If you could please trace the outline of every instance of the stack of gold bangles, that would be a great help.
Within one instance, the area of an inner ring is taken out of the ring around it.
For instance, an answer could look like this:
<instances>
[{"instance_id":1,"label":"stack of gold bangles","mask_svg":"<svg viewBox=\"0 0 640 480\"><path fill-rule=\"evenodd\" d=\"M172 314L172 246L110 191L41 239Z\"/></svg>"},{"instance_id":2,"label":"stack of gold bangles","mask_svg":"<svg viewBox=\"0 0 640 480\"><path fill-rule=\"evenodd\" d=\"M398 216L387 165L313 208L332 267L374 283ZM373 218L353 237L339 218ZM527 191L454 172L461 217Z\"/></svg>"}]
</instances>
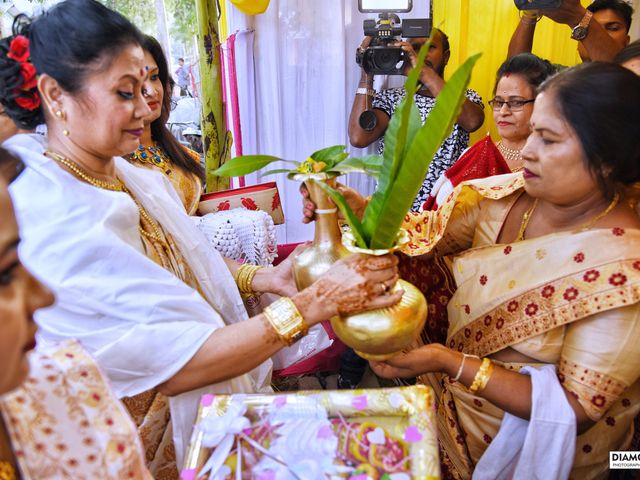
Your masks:
<instances>
[{"instance_id":1,"label":"stack of gold bangles","mask_svg":"<svg viewBox=\"0 0 640 480\"><path fill-rule=\"evenodd\" d=\"M263 313L282 342L289 346L291 345L308 333L308 326L301 315L293 301L287 297L282 297L264 309Z\"/></svg>"},{"instance_id":2,"label":"stack of gold bangles","mask_svg":"<svg viewBox=\"0 0 640 480\"><path fill-rule=\"evenodd\" d=\"M242 264L238 269L235 274L234 278L236 283L243 298L245 298L256 295L252 288L252 283L255 276L257 272L264 267L248 264Z\"/></svg>"},{"instance_id":3,"label":"stack of gold bangles","mask_svg":"<svg viewBox=\"0 0 640 480\"><path fill-rule=\"evenodd\" d=\"M469 391L473 394L480 392L485 389L487 384L490 379L493 372L494 365L489 358L483 358L480 366L476 374L472 383L469 388Z\"/></svg>"}]
</instances>

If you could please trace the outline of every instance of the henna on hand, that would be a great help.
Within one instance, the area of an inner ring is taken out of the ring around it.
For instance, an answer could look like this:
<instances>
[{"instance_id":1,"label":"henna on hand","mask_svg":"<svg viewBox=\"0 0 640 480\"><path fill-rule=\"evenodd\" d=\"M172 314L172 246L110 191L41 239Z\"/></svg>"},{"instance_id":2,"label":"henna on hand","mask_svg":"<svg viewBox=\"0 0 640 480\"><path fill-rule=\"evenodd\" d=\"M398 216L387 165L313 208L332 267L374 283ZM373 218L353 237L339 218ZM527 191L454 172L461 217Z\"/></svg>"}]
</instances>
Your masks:
<instances>
[{"instance_id":1,"label":"henna on hand","mask_svg":"<svg viewBox=\"0 0 640 480\"><path fill-rule=\"evenodd\" d=\"M296 295L295 302L305 310L303 317L308 318L312 322L327 319L337 315L349 315L369 309L392 305L402 296L395 292L390 291L398 279L397 268L398 260L392 254L378 257L363 255L353 255L334 264L326 274L308 288Z\"/></svg>"},{"instance_id":2,"label":"henna on hand","mask_svg":"<svg viewBox=\"0 0 640 480\"><path fill-rule=\"evenodd\" d=\"M362 274L368 271L377 271L384 270L395 267L399 261L395 255L383 255L385 256L373 257L364 257L357 260L354 267L355 271Z\"/></svg>"}]
</instances>

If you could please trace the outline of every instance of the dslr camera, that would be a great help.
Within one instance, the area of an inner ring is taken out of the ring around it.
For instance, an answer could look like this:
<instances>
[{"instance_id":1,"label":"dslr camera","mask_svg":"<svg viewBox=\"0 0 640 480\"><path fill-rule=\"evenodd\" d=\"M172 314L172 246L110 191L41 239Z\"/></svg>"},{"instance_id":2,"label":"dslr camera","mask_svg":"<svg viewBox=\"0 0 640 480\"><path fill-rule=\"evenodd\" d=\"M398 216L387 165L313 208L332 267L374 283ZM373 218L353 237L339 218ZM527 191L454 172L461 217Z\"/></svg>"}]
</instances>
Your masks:
<instances>
[{"instance_id":1,"label":"dslr camera","mask_svg":"<svg viewBox=\"0 0 640 480\"><path fill-rule=\"evenodd\" d=\"M378 20L370 19L364 20L363 25L364 34L373 38L368 48L358 50L356 54L356 61L367 73L382 75L401 75L403 71L403 65L405 61L405 52L398 46L391 46L390 43L403 38L429 37L431 32L431 19L406 19L402 22L396 13L409 12L412 8L412 0L359 0L358 11L366 13L378 13Z\"/></svg>"}]
</instances>

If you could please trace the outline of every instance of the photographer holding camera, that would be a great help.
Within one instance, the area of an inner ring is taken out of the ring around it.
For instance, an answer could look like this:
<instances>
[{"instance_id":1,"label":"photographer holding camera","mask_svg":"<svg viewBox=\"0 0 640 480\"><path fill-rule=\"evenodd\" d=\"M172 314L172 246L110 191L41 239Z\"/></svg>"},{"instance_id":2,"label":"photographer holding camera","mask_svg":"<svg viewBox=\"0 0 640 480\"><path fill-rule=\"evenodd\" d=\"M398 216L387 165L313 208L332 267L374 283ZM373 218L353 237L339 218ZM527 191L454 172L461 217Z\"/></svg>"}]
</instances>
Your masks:
<instances>
[{"instance_id":1,"label":"photographer holding camera","mask_svg":"<svg viewBox=\"0 0 640 480\"><path fill-rule=\"evenodd\" d=\"M392 115L406 93L405 88L391 88L376 92L373 88L374 73L368 73L366 68L362 68L361 78L355 96L349 120L349 138L353 146L363 148L380 139L377 152L381 154L384 148L383 137ZM474 90L468 90L461 112L451 134L445 141L434 157L424 182L412 206L411 211L419 211L429 194L434 183L444 171L453 164L468 145L469 133L479 129L484 120L484 111L481 97ZM434 28L431 39L431 45L419 78L423 86L416 94L415 98L423 123L435 105L435 98L445 85L444 70L450 56L448 37L440 30ZM401 47L403 54L402 74L406 75L417 63L417 52L423 44L429 40L426 36L388 43L390 47ZM369 47L373 38L366 36L357 52L358 59Z\"/></svg>"},{"instance_id":2,"label":"photographer holding camera","mask_svg":"<svg viewBox=\"0 0 640 480\"><path fill-rule=\"evenodd\" d=\"M532 9L536 7L536 2L526 2L526 10L520 10L520 21L510 40L508 52L508 58L520 53L531 52L536 26L541 17L545 16L557 23L568 25L571 29L570 37L578 42L578 53L583 61L602 61L611 62L618 52L628 44L630 39L628 34L631 24L633 9L629 3L624 0L595 0L586 8L582 6L579 0L558 0L554 2L542 0L538 10ZM550 8L546 3L557 8Z\"/></svg>"}]
</instances>

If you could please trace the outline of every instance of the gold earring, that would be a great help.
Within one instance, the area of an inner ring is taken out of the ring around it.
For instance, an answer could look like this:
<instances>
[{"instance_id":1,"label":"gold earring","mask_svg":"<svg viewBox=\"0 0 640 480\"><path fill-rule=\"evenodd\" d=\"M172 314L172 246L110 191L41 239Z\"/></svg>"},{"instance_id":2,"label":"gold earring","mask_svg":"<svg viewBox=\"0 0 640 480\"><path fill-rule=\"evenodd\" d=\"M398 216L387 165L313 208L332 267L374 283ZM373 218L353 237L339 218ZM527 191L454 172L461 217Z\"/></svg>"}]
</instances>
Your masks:
<instances>
[{"instance_id":1,"label":"gold earring","mask_svg":"<svg viewBox=\"0 0 640 480\"><path fill-rule=\"evenodd\" d=\"M62 110L57 110L55 113L56 116L61 120L66 123L66 116L65 112L61 111ZM69 136L70 133L68 129L64 128L62 132L64 136Z\"/></svg>"}]
</instances>

